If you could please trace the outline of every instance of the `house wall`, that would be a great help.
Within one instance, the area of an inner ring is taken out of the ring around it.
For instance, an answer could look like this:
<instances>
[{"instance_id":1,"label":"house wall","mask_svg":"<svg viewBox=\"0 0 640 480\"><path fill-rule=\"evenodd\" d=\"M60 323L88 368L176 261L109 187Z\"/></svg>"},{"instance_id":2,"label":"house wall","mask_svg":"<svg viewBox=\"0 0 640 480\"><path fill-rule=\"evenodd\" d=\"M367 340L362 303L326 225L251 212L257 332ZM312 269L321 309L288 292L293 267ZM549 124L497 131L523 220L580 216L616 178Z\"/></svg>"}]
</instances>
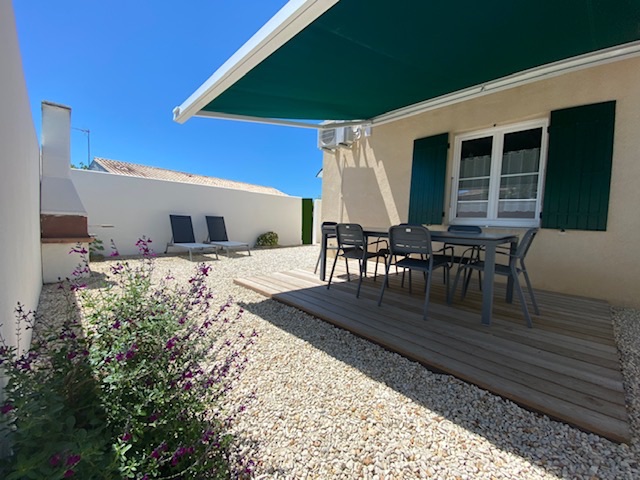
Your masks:
<instances>
[{"instance_id":1,"label":"house wall","mask_svg":"<svg viewBox=\"0 0 640 480\"><path fill-rule=\"evenodd\" d=\"M415 139L448 132L452 147L456 134L533 119L548 118L552 110L612 100L617 100L610 203L607 230L603 232L568 230L564 232L543 229L536 238L528 257L527 266L536 288L609 300L614 305L639 307L640 258L637 247L640 236L640 216L636 211L640 205L640 81L640 58L633 58L574 72L478 98L373 128L371 136L363 138L350 149L340 149L334 154L325 152L323 168L323 220L352 221L369 226L387 226L405 221L408 215L413 143ZM451 183L446 186L445 207L445 225L448 217ZM452 178L453 148L449 148L447 177Z\"/></svg>"},{"instance_id":2,"label":"house wall","mask_svg":"<svg viewBox=\"0 0 640 480\"><path fill-rule=\"evenodd\" d=\"M248 242L252 246L260 234L270 231L278 233L280 246L301 245L302 219L301 199L297 197L264 194L231 189L127 176L84 170L72 170L71 177L88 215L89 233L102 240L108 256L110 240L114 240L120 254L125 255L139 254L134 243L143 235L152 239L154 251L161 254L171 239L170 214L191 215L196 241L203 242L207 236L205 215L224 216L229 240Z\"/></svg>"},{"instance_id":3,"label":"house wall","mask_svg":"<svg viewBox=\"0 0 640 480\"><path fill-rule=\"evenodd\" d=\"M2 335L10 344L16 345L15 316L14 311L18 301L28 310L36 310L42 285L39 212L39 181L40 177L39 146L32 118L19 49L13 9L11 1L0 1L0 106L0 171L0 246L0 327ZM23 332L22 346L28 343L30 331Z\"/></svg>"}]
</instances>

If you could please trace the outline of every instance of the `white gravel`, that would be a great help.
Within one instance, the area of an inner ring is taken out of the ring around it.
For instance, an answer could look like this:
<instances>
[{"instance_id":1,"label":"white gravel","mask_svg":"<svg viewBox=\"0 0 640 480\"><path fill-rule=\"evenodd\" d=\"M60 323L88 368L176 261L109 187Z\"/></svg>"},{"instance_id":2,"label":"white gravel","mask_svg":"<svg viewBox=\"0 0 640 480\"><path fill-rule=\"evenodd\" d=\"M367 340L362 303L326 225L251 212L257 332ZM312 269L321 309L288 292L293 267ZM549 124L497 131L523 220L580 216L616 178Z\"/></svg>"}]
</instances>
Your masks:
<instances>
[{"instance_id":1,"label":"white gravel","mask_svg":"<svg viewBox=\"0 0 640 480\"><path fill-rule=\"evenodd\" d=\"M228 400L247 404L247 410L237 419L234 429L240 440L242 453L255 459L257 478L315 479L405 479L422 478L449 479L640 479L640 314L637 310L613 308L612 313L625 375L633 438L631 445L620 445L523 409L513 403L447 375L434 374L422 366L306 314L233 284L233 278L303 267L314 267L319 247L308 246L254 251L250 258L240 254L215 261L213 256L195 256L192 264L186 256L158 257L156 266L161 273L170 270L176 278L189 278L198 260L205 260L213 267L209 278L222 303L230 294L245 310L240 325L246 329L255 328L260 334L250 356L250 363ZM110 261L92 263L93 271L107 272Z\"/></svg>"}]
</instances>

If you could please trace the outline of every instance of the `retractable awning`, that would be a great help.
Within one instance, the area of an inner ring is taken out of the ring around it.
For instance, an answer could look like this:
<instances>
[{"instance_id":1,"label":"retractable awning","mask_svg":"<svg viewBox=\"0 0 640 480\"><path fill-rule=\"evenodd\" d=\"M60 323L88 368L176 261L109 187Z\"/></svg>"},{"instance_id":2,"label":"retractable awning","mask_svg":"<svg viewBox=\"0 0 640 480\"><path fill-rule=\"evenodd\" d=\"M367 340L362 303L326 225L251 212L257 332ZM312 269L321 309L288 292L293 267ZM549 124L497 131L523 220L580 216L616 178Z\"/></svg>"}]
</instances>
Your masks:
<instances>
[{"instance_id":1,"label":"retractable awning","mask_svg":"<svg viewBox=\"0 0 640 480\"><path fill-rule=\"evenodd\" d=\"M193 116L225 118L304 125L301 121L347 121L381 123L442 105L579 68L640 54L640 0L459 0L454 2L419 0L292 0L182 104L174 110L174 119L181 124Z\"/></svg>"}]
</instances>

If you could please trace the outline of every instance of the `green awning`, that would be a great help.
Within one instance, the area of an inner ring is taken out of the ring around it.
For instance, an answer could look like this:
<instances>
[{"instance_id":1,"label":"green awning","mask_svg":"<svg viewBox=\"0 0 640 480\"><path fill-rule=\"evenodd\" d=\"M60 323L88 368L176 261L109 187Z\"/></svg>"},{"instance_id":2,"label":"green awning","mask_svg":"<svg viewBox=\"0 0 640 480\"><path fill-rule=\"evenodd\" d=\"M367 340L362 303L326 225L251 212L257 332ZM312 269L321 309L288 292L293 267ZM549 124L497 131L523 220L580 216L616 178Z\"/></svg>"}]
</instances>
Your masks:
<instances>
[{"instance_id":1,"label":"green awning","mask_svg":"<svg viewBox=\"0 0 640 480\"><path fill-rule=\"evenodd\" d=\"M212 98L206 98L204 86L176 111L176 120L183 121L195 114L216 113L278 119L335 120L372 119L396 110L553 63L620 46L631 47L633 52L640 51L640 0L469 0L447 1L425 0L340 0L248 71L232 81ZM199 101L200 106L181 120L177 118ZM324 3L320 1L298 0L297 4ZM215 73L207 87L215 83ZM241 57L234 62L247 60Z\"/></svg>"}]
</instances>

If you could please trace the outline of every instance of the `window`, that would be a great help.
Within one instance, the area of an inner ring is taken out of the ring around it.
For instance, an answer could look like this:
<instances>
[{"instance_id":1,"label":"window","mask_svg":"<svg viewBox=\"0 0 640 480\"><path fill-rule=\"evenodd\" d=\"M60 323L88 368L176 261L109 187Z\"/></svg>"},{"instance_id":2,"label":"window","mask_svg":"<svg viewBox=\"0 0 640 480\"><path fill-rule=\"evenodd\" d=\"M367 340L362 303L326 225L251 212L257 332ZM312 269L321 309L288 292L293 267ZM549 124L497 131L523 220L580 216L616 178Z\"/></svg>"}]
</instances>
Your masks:
<instances>
[{"instance_id":1,"label":"window","mask_svg":"<svg viewBox=\"0 0 640 480\"><path fill-rule=\"evenodd\" d=\"M542 200L542 186L546 153L548 121L545 119L485 130L457 136L455 140L454 163L450 224L476 224L496 226L538 226Z\"/></svg>"}]
</instances>

